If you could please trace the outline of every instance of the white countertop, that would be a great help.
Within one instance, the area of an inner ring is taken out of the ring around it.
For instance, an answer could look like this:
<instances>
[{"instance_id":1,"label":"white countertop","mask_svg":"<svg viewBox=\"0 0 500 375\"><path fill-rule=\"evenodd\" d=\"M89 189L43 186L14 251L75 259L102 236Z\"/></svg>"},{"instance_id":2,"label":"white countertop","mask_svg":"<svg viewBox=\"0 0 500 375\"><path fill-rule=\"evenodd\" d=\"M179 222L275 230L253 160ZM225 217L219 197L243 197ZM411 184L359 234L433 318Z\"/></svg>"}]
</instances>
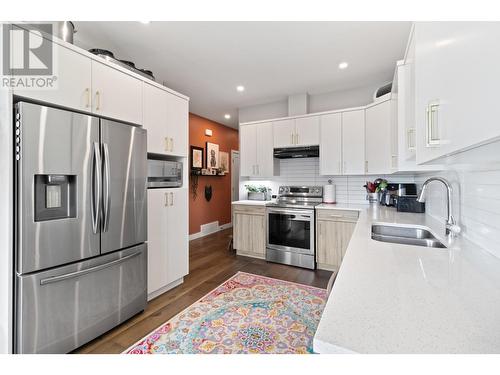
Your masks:
<instances>
[{"instance_id":1,"label":"white countertop","mask_svg":"<svg viewBox=\"0 0 500 375\"><path fill-rule=\"evenodd\" d=\"M444 237L444 222L439 222L424 214L399 213L393 208L386 208L375 205L322 205L317 208L346 209L360 210L360 216L314 338L314 351L320 353L500 353L500 260L461 236L451 242ZM441 249L379 242L371 239L371 225L377 222L426 227L449 248Z\"/></svg>"}]
</instances>

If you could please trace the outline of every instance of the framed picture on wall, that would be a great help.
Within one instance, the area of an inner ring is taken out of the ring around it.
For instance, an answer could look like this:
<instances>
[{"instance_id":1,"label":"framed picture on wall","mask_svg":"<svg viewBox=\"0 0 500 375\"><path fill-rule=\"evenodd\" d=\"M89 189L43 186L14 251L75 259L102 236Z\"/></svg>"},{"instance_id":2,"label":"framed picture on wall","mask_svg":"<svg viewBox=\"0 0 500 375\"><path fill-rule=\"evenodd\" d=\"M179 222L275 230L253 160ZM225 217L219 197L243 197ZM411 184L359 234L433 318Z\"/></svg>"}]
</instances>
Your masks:
<instances>
[{"instance_id":1,"label":"framed picture on wall","mask_svg":"<svg viewBox=\"0 0 500 375\"><path fill-rule=\"evenodd\" d=\"M191 169L195 169L195 170L204 168L203 167L204 155L204 151L203 147L191 146Z\"/></svg>"},{"instance_id":2,"label":"framed picture on wall","mask_svg":"<svg viewBox=\"0 0 500 375\"><path fill-rule=\"evenodd\" d=\"M220 172L224 173L228 173L229 171L229 154L226 152L222 152L222 150L219 154L219 160L220 168Z\"/></svg>"},{"instance_id":3,"label":"framed picture on wall","mask_svg":"<svg viewBox=\"0 0 500 375\"><path fill-rule=\"evenodd\" d=\"M218 169L219 167L219 145L214 143L206 142L206 167L210 169Z\"/></svg>"}]
</instances>

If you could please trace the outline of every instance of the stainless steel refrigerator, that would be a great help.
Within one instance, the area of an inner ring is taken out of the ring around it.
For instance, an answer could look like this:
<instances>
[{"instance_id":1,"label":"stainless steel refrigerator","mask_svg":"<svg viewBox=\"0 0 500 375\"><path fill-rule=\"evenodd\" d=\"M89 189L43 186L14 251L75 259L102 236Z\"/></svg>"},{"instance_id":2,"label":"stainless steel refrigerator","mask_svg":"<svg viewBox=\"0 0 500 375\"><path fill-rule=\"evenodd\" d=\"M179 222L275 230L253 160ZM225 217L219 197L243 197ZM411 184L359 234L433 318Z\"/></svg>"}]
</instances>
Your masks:
<instances>
[{"instance_id":1,"label":"stainless steel refrigerator","mask_svg":"<svg viewBox=\"0 0 500 375\"><path fill-rule=\"evenodd\" d=\"M25 102L18 102L15 111L15 245L15 350L19 353L66 353L93 339L144 309L147 297L147 197L147 162L146 131L139 127L73 112Z\"/></svg>"}]
</instances>

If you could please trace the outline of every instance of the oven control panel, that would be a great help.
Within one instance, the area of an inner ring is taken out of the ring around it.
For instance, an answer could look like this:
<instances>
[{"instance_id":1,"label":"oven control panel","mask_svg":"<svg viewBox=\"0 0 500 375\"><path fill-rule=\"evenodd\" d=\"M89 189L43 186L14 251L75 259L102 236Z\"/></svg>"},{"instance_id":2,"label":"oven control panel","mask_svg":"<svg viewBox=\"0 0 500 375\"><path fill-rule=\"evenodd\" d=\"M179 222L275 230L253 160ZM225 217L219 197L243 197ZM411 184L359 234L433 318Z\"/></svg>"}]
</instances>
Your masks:
<instances>
[{"instance_id":1,"label":"oven control panel","mask_svg":"<svg viewBox=\"0 0 500 375\"><path fill-rule=\"evenodd\" d=\"M291 196L312 197L322 197L323 193L323 186L279 186L279 195Z\"/></svg>"}]
</instances>

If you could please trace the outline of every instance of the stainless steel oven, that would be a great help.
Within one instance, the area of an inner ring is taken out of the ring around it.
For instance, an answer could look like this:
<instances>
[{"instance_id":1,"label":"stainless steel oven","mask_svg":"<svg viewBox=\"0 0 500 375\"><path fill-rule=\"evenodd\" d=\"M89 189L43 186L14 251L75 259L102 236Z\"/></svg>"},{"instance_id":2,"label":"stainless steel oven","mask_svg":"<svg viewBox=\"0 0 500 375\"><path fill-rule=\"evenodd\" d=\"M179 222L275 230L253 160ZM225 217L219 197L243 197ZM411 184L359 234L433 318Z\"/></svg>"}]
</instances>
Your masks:
<instances>
[{"instance_id":1,"label":"stainless steel oven","mask_svg":"<svg viewBox=\"0 0 500 375\"><path fill-rule=\"evenodd\" d=\"M271 261L288 264L296 265L302 267L314 269L315 264L314 259L314 244L315 230L314 209L297 209L289 208L271 207L267 209L267 227L266 258Z\"/></svg>"},{"instance_id":2,"label":"stainless steel oven","mask_svg":"<svg viewBox=\"0 0 500 375\"><path fill-rule=\"evenodd\" d=\"M323 191L321 186L280 186L279 191L279 196L276 202L267 204L266 260L274 262L297 266L311 269L315 269L315 214L314 207L322 201L322 193Z\"/></svg>"}]
</instances>

